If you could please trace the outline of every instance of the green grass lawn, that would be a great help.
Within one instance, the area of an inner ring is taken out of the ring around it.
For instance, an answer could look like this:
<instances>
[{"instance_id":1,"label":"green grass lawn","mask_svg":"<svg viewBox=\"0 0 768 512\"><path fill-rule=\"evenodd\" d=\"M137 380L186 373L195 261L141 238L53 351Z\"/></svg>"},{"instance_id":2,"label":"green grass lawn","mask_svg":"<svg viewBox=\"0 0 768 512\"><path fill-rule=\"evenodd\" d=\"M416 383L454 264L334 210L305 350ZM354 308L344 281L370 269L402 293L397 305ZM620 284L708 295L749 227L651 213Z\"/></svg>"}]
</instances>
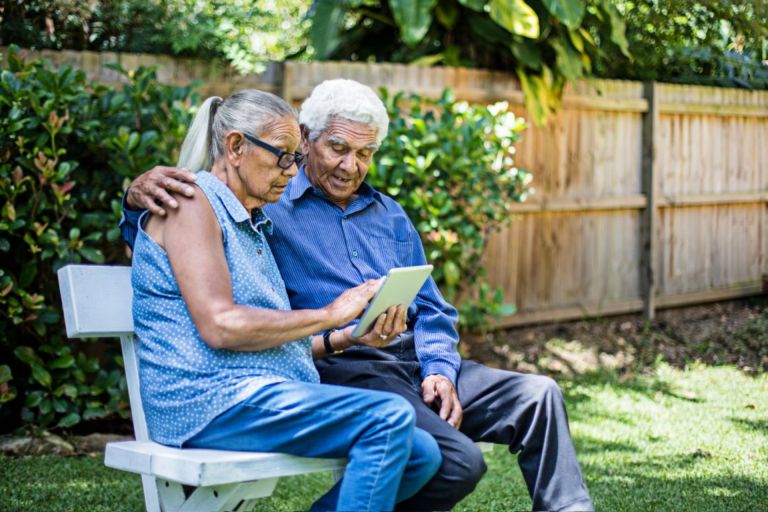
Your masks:
<instances>
[{"instance_id":1,"label":"green grass lawn","mask_svg":"<svg viewBox=\"0 0 768 512\"><path fill-rule=\"evenodd\" d=\"M572 430L583 470L598 510L620 511L745 511L768 510L768 375L749 376L732 367L691 366L683 372L662 364L654 372L622 381L613 373L586 375L575 381L561 382L567 397ZM19 459L0 457L0 510L93 511L137 511L143 509L139 477L103 468L101 458L28 457ZM530 509L530 502L514 458L499 445L487 456L489 471L475 492L457 507L458 511L506 511ZM263 500L257 510L262 512L303 510L332 483L329 473L281 480L273 498Z\"/></svg>"}]
</instances>

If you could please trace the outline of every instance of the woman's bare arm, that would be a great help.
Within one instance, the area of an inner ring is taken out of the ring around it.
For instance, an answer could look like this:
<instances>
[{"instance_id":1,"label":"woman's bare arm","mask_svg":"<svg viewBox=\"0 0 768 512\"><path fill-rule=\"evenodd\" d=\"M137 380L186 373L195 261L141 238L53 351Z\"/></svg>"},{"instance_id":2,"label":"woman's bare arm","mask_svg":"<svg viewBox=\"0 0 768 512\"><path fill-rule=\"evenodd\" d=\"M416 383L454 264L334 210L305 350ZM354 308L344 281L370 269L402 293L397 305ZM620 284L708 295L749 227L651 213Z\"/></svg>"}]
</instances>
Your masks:
<instances>
[{"instance_id":1,"label":"woman's bare arm","mask_svg":"<svg viewBox=\"0 0 768 512\"><path fill-rule=\"evenodd\" d=\"M231 281L223 247L221 231L211 207L204 194L199 193L190 198L179 197L179 209L168 209L166 217L152 217L148 231L165 249L182 295L201 338L212 348L247 351L256 351L271 348L338 325L343 325L356 318L381 284L373 280L346 291L326 307L314 310L282 311L234 304Z\"/></svg>"}]
</instances>

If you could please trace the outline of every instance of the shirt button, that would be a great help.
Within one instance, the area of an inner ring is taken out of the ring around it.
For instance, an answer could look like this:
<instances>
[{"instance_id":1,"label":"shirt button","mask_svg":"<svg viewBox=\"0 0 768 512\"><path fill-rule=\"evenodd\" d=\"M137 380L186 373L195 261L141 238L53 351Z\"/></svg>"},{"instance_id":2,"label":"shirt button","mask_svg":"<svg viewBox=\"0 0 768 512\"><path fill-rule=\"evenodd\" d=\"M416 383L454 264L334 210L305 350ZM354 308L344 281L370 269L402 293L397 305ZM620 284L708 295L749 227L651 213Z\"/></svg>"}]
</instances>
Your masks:
<instances>
[{"instance_id":1,"label":"shirt button","mask_svg":"<svg viewBox=\"0 0 768 512\"><path fill-rule=\"evenodd\" d=\"M353 257L357 257L358 256L358 252L356 251L352 251L352 255Z\"/></svg>"},{"instance_id":2,"label":"shirt button","mask_svg":"<svg viewBox=\"0 0 768 512\"><path fill-rule=\"evenodd\" d=\"M260 248L258 248L256 252L257 252L258 255L261 255L262 253L262 249Z\"/></svg>"}]
</instances>

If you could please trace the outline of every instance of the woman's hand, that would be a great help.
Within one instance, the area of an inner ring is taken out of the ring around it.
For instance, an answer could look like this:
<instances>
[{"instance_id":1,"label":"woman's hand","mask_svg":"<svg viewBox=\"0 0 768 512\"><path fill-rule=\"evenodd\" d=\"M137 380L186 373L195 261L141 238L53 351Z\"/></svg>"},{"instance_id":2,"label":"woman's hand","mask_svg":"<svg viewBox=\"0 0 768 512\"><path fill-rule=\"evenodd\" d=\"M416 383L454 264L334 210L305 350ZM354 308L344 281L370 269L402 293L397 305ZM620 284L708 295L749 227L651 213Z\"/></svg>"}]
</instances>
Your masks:
<instances>
[{"instance_id":1,"label":"woman's hand","mask_svg":"<svg viewBox=\"0 0 768 512\"><path fill-rule=\"evenodd\" d=\"M329 318L329 324L332 326L338 326L346 324L358 317L368 303L378 290L383 282L383 277L375 280L371 279L356 287L348 289L340 295L331 303L324 308Z\"/></svg>"},{"instance_id":2,"label":"woman's hand","mask_svg":"<svg viewBox=\"0 0 768 512\"><path fill-rule=\"evenodd\" d=\"M349 345L356 344L361 344L376 347L382 347L387 345L399 335L407 329L407 309L401 305L395 305L390 307L387 311L379 316L371 329L365 335L355 338L352 334L356 326L354 325L347 327L342 331L347 338Z\"/></svg>"}]
</instances>

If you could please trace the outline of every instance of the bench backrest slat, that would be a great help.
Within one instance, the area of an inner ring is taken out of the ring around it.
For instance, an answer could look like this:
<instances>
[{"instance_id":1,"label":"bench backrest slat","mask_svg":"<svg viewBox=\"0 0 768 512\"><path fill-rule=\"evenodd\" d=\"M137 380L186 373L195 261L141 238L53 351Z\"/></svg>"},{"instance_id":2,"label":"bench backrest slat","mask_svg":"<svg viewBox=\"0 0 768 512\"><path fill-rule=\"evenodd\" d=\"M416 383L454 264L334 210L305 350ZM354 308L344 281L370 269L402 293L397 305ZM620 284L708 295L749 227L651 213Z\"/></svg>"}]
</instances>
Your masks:
<instances>
[{"instance_id":1,"label":"bench backrest slat","mask_svg":"<svg viewBox=\"0 0 768 512\"><path fill-rule=\"evenodd\" d=\"M131 267L90 265L68 265L57 271L67 334L69 338L120 337L135 436L138 441L148 441L148 433L139 388L137 344L134 340L133 332Z\"/></svg>"},{"instance_id":2,"label":"bench backrest slat","mask_svg":"<svg viewBox=\"0 0 768 512\"><path fill-rule=\"evenodd\" d=\"M58 275L67 334L71 338L106 337L119 337L134 331L131 306L132 302L131 267L87 265L68 265L59 270Z\"/></svg>"}]
</instances>

